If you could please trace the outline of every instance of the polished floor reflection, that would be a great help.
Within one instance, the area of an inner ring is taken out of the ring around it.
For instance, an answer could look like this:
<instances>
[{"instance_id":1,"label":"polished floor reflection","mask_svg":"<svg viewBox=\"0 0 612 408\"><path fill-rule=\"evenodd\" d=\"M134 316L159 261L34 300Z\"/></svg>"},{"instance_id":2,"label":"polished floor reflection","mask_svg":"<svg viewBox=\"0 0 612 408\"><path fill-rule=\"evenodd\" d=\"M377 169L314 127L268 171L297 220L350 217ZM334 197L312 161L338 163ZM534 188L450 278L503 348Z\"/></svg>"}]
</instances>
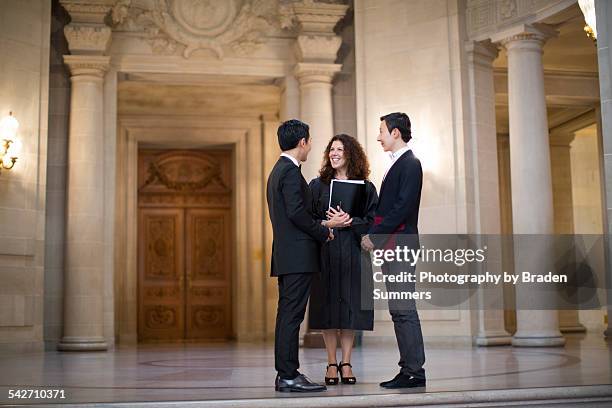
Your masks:
<instances>
[{"instance_id":1,"label":"polished floor reflection","mask_svg":"<svg viewBox=\"0 0 612 408\"><path fill-rule=\"evenodd\" d=\"M274 391L273 349L271 344L223 344L120 347L113 351L88 353L65 353L53 352L16 356L1 356L0 361L0 404L15 403L39 403L215 400L265 398L295 398L296 394L281 394ZM597 336L569 336L567 344L564 348L517 348L507 347L475 348L467 347L455 348L426 345L428 385L426 389L406 391L433 394L454 391L520 389L524 388L605 384L612 388L612 345ZM379 388L378 382L392 377L397 371L398 353L392 345L384 346L367 346L356 349L353 359L354 370L359 384L330 387L328 392L312 396L369 395L388 394L393 392ZM301 370L314 380L322 381L326 362L323 349L301 349ZM65 389L66 400L8 400L8 389Z\"/></svg>"}]
</instances>

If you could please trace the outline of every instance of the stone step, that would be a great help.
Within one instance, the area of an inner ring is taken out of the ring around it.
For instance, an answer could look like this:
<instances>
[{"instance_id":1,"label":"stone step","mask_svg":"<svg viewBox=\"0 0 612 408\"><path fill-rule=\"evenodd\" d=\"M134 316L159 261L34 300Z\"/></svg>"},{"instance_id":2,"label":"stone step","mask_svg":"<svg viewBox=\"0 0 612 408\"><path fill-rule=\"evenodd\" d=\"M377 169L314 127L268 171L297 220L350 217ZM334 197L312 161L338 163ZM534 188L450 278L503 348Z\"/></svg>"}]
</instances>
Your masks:
<instances>
[{"instance_id":1,"label":"stone step","mask_svg":"<svg viewBox=\"0 0 612 408\"><path fill-rule=\"evenodd\" d=\"M301 394L280 394L274 398L180 401L91 403L69 404L69 408L98 408L102 407L123 408L151 407L156 408L211 408L241 408L245 407L254 408L263 407L267 408L352 407L426 407L430 408L475 407L481 408L490 407L550 407L561 408L612 407L612 383L602 385L512 389L444 392L420 392L412 390L399 393L340 396L327 396L323 394L305 396ZM64 407L67 405L43 405L47 407Z\"/></svg>"}]
</instances>

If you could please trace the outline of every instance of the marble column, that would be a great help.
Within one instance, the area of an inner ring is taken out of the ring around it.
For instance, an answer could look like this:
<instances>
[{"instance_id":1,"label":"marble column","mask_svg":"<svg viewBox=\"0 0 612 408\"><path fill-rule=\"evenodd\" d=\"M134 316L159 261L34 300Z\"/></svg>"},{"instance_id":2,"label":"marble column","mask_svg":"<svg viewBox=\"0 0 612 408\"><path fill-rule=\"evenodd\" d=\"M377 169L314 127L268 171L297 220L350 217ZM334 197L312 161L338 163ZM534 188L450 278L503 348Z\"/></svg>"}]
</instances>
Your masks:
<instances>
[{"instance_id":1,"label":"marble column","mask_svg":"<svg viewBox=\"0 0 612 408\"><path fill-rule=\"evenodd\" d=\"M574 139L575 134L572 132L560 134L551 133L550 141L551 157L551 167L553 183L553 202L555 218L555 234L574 234L574 228L572 182L572 175L570 151L571 147L571 143ZM585 332L586 328L579 322L578 310L559 310L559 321L561 333L581 332Z\"/></svg>"},{"instance_id":2,"label":"marble column","mask_svg":"<svg viewBox=\"0 0 612 408\"><path fill-rule=\"evenodd\" d=\"M60 0L61 4L70 13L71 23L63 28L71 55L64 55L64 61L70 71L71 79L70 122L69 120L67 194L64 285L64 323L63 336L58 346L59 351L89 351L106 350L108 345L104 335L104 267L105 263L104 220L104 149L104 79L110 64L110 57L104 55L110 45L112 32L105 24L105 19L113 4L111 0Z\"/></svg>"},{"instance_id":3,"label":"marble column","mask_svg":"<svg viewBox=\"0 0 612 408\"><path fill-rule=\"evenodd\" d=\"M103 77L109 65L109 57L101 56L68 55L63 58L71 73L71 103L69 133L66 246L64 314L64 334L58 346L59 350L105 350L107 346L104 336L103 280L104 268L104 215L103 211L104 193L103 172L104 168L103 141Z\"/></svg>"},{"instance_id":4,"label":"marble column","mask_svg":"<svg viewBox=\"0 0 612 408\"><path fill-rule=\"evenodd\" d=\"M502 34L501 43L508 52L508 77L510 152L513 223L513 233L548 236L554 234L554 221L550 153L542 58L543 46L546 40L557 33L544 25L524 25ZM559 318L551 294L533 285L522 284L516 286L517 330L512 339L513 346L561 346L566 342L559 330ZM550 260L553 259L553 249L550 240L544 239L533 240L527 245L526 238L515 239L515 265L517 271L548 270ZM531 306L526 307L535 300L551 310L534 310Z\"/></svg>"},{"instance_id":5,"label":"marble column","mask_svg":"<svg viewBox=\"0 0 612 408\"><path fill-rule=\"evenodd\" d=\"M309 124L312 149L307 162L302 165L302 172L307 181L317 176L321 165L323 154L329 140L334 134L334 128L332 98L332 81L334 74L340 70L340 65L336 64L308 63L297 63L295 75L299 82L300 94L300 119Z\"/></svg>"},{"instance_id":6,"label":"marble column","mask_svg":"<svg viewBox=\"0 0 612 408\"><path fill-rule=\"evenodd\" d=\"M471 173L474 181L474 222L470 230L487 241L479 243L488 247L486 264L481 264L482 270L502 271L502 252L501 241L497 238L501 232L501 215L500 211L496 124L495 111L495 96L493 70L493 63L498 53L497 45L487 42L471 42L466 45L468 68L470 107L470 136L467 155L471 160L467 171ZM506 345L511 343L511 337L504 327L503 286L494 287L480 287L477 294L477 311L478 331L474 341L478 346Z\"/></svg>"}]
</instances>

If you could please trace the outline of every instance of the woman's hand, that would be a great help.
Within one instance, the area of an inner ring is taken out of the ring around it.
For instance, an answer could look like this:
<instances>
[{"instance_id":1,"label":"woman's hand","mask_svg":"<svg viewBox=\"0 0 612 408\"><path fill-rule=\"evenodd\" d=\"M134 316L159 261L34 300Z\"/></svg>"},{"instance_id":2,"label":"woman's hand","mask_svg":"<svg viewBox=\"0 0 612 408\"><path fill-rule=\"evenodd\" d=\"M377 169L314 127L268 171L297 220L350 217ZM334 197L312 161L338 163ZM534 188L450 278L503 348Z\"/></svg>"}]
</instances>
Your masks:
<instances>
[{"instance_id":1,"label":"woman's hand","mask_svg":"<svg viewBox=\"0 0 612 408\"><path fill-rule=\"evenodd\" d=\"M338 205L337 209L331 208L326 212L327 218L325 225L329 228L347 227L351 225L353 220L348 213L344 212Z\"/></svg>"}]
</instances>

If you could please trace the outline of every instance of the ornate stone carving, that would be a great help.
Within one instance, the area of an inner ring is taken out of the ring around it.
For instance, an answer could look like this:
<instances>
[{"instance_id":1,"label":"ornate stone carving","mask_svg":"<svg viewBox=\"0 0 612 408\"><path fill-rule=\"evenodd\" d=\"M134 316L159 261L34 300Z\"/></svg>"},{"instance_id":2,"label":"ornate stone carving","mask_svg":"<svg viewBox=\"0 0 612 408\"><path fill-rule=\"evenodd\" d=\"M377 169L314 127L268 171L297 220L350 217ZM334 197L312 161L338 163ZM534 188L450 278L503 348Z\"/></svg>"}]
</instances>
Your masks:
<instances>
[{"instance_id":1,"label":"ornate stone carving","mask_svg":"<svg viewBox=\"0 0 612 408\"><path fill-rule=\"evenodd\" d=\"M103 78L106 71L108 70L110 62L110 57L93 55L64 55L64 63L69 67L73 81L77 77L83 76L94 77L99 79Z\"/></svg>"},{"instance_id":2,"label":"ornate stone carving","mask_svg":"<svg viewBox=\"0 0 612 408\"><path fill-rule=\"evenodd\" d=\"M507 50L509 47L520 46L526 46L525 42L531 42L535 44L536 49L538 49L542 52L541 48L547 39L557 36L558 35L557 31L551 27L544 24L532 24L530 25L520 25L511 30L500 33L496 36L493 37L493 41L500 42Z\"/></svg>"},{"instance_id":3,"label":"ornate stone carving","mask_svg":"<svg viewBox=\"0 0 612 408\"><path fill-rule=\"evenodd\" d=\"M516 17L517 13L518 13L517 8L517 4L516 0L503 0L499 2L499 15L501 20L506 20L511 18Z\"/></svg>"},{"instance_id":4,"label":"ornate stone carving","mask_svg":"<svg viewBox=\"0 0 612 408\"><path fill-rule=\"evenodd\" d=\"M277 0L245 0L239 8L237 0L155 0L149 8L131 6L131 0L122 0L113 8L112 17L117 29L144 33L146 39L150 44L154 53L172 54L181 48L183 57L188 58L197 50L211 50L219 58L223 58L227 47L240 55L246 55L260 45L271 28L278 25Z\"/></svg>"},{"instance_id":5,"label":"ornate stone carving","mask_svg":"<svg viewBox=\"0 0 612 408\"><path fill-rule=\"evenodd\" d=\"M296 42L298 59L302 61L312 60L310 61L323 60L333 62L336 58L337 53L343 40L338 36L321 36L299 35Z\"/></svg>"},{"instance_id":6,"label":"ornate stone carving","mask_svg":"<svg viewBox=\"0 0 612 408\"><path fill-rule=\"evenodd\" d=\"M104 53L107 49L110 43L111 37L111 30L108 26L86 25L76 25L70 24L64 27L64 33L68 43L70 51L74 54L85 53Z\"/></svg>"},{"instance_id":7,"label":"ornate stone carving","mask_svg":"<svg viewBox=\"0 0 612 408\"><path fill-rule=\"evenodd\" d=\"M547 17L558 13L566 0L498 0L494 1L488 0L468 0L466 16L467 23L468 39L477 41L489 38L497 32L505 30L516 24L526 24L541 21Z\"/></svg>"},{"instance_id":8,"label":"ornate stone carving","mask_svg":"<svg viewBox=\"0 0 612 408\"><path fill-rule=\"evenodd\" d=\"M341 70L341 64L317 63L310 63L304 62L297 64L294 73L301 86L311 83L322 83L331 84L334 75Z\"/></svg>"},{"instance_id":9,"label":"ornate stone carving","mask_svg":"<svg viewBox=\"0 0 612 408\"><path fill-rule=\"evenodd\" d=\"M75 24L85 23L103 25L106 16L117 0L60 0L61 5L70 13L72 23Z\"/></svg>"},{"instance_id":10,"label":"ornate stone carving","mask_svg":"<svg viewBox=\"0 0 612 408\"><path fill-rule=\"evenodd\" d=\"M283 5L280 10L281 20L281 24L283 28L291 28L295 26L299 32L311 34L333 34L335 25L345 16L348 6L344 4L340 4L336 2L316 2L313 0L302 0L288 5Z\"/></svg>"}]
</instances>

